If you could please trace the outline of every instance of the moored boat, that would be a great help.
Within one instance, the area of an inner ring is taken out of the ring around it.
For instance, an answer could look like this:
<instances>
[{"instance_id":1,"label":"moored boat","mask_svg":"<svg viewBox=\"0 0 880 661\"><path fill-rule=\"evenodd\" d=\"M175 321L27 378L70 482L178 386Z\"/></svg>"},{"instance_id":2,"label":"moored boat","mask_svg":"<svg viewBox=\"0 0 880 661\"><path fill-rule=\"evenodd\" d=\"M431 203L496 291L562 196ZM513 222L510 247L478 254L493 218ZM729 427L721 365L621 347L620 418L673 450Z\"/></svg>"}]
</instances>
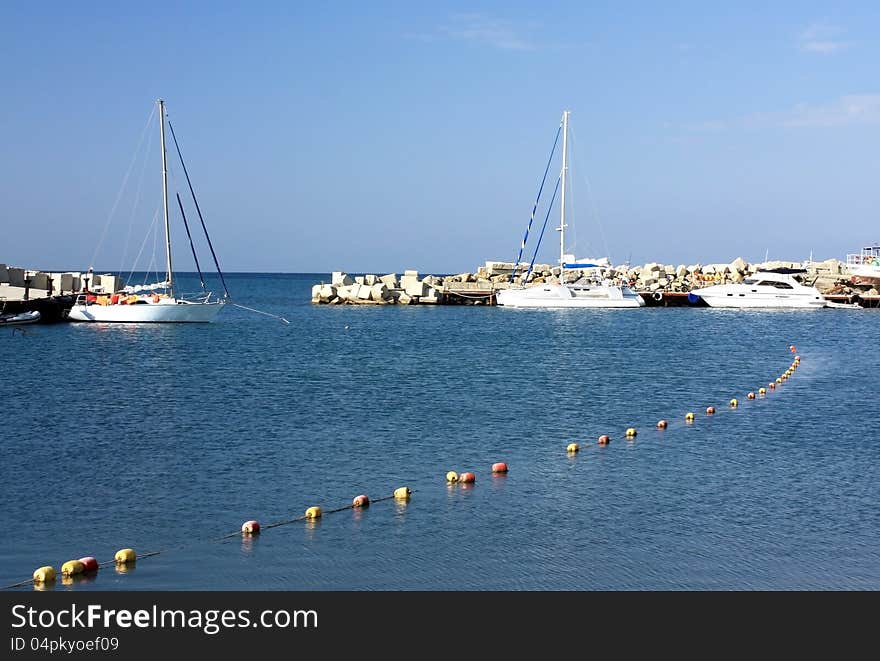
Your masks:
<instances>
[{"instance_id":1,"label":"moored boat","mask_svg":"<svg viewBox=\"0 0 880 661\"><path fill-rule=\"evenodd\" d=\"M827 307L827 301L816 287L805 285L795 278L795 274L807 272L803 269L769 269L756 272L739 283L721 284L692 290L691 294L698 296L710 307L729 308L820 308Z\"/></svg>"}]
</instances>

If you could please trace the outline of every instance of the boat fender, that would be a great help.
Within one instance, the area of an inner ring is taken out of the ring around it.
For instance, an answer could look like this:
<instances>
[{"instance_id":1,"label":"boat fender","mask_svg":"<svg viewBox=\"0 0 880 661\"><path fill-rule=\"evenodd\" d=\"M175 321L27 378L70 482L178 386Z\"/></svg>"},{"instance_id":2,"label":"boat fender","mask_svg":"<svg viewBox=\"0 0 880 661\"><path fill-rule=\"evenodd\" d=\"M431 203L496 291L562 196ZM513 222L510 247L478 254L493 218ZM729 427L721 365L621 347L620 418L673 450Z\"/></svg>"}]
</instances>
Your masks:
<instances>
[{"instance_id":1,"label":"boat fender","mask_svg":"<svg viewBox=\"0 0 880 661\"><path fill-rule=\"evenodd\" d=\"M652 295L653 300L658 302L663 300L663 293L659 291L655 291Z\"/></svg>"}]
</instances>

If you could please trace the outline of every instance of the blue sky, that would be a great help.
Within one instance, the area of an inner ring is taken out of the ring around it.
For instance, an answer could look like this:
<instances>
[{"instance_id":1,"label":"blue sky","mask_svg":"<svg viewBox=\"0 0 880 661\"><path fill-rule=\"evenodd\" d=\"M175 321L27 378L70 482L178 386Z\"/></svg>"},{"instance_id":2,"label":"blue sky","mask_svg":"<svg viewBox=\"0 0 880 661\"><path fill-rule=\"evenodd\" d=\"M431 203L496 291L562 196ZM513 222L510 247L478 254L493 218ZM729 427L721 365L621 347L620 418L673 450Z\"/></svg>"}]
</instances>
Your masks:
<instances>
[{"instance_id":1,"label":"blue sky","mask_svg":"<svg viewBox=\"0 0 880 661\"><path fill-rule=\"evenodd\" d=\"M773 259L838 258L880 239L880 81L880 3L745 2L719 8L703 2L540 2L119 3L5 2L0 7L0 78L3 82L0 263L47 269L121 268L122 254L135 255L142 239L135 227L135 208L120 191L156 97L164 97L222 265L228 271L470 272L486 260L515 258L563 109L571 110L572 204L568 212L577 256L609 255L613 261L685 263ZM159 169L154 149L141 192L147 224L160 197L150 175ZM552 263L558 255L557 235L549 230L538 259ZM179 268L190 269L186 247L174 237Z\"/></svg>"}]
</instances>

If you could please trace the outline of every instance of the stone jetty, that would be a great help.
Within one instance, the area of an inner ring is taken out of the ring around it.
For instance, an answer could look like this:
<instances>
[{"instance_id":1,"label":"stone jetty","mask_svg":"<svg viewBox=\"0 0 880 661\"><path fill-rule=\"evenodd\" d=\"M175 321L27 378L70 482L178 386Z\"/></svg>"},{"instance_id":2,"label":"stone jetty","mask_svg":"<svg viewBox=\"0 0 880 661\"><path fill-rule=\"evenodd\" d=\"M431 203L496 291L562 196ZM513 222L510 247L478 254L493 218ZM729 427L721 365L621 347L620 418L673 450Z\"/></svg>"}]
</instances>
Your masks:
<instances>
[{"instance_id":1,"label":"stone jetty","mask_svg":"<svg viewBox=\"0 0 880 661\"><path fill-rule=\"evenodd\" d=\"M472 273L421 276L417 270L406 270L401 277L394 273L383 275L368 274L354 276L342 271L333 272L329 283L315 284L312 289L312 303L335 305L494 304L494 293L510 286L510 277L515 265L510 262L488 261ZM736 283L760 269L785 268L806 269L805 280L813 284L825 295L876 297L877 289L853 284L845 263L835 259L818 262L774 261L750 263L738 257L729 263L695 264L677 264L648 263L638 266L612 266L604 269L603 276L619 283L626 283L646 299L657 293L686 293L698 288L715 284ZM526 284L559 283L560 267L542 264L534 266ZM573 282L590 274L594 269L565 270L565 282ZM519 265L517 273L527 271L528 263Z\"/></svg>"}]
</instances>

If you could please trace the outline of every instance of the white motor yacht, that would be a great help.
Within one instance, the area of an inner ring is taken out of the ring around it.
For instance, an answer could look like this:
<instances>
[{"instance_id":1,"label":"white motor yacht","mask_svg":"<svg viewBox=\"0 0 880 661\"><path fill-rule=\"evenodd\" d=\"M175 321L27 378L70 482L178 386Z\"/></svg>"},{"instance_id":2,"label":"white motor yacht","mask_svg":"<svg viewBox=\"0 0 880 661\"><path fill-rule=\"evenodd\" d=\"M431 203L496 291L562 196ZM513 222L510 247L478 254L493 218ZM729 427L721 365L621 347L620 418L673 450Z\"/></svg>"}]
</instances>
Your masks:
<instances>
[{"instance_id":1,"label":"white motor yacht","mask_svg":"<svg viewBox=\"0 0 880 661\"><path fill-rule=\"evenodd\" d=\"M723 284L692 290L692 294L699 296L711 307L736 308L825 308L829 304L816 287L802 284L793 274L807 272L799 269L773 269L775 270L758 271L753 275L747 277L740 283Z\"/></svg>"}]
</instances>

